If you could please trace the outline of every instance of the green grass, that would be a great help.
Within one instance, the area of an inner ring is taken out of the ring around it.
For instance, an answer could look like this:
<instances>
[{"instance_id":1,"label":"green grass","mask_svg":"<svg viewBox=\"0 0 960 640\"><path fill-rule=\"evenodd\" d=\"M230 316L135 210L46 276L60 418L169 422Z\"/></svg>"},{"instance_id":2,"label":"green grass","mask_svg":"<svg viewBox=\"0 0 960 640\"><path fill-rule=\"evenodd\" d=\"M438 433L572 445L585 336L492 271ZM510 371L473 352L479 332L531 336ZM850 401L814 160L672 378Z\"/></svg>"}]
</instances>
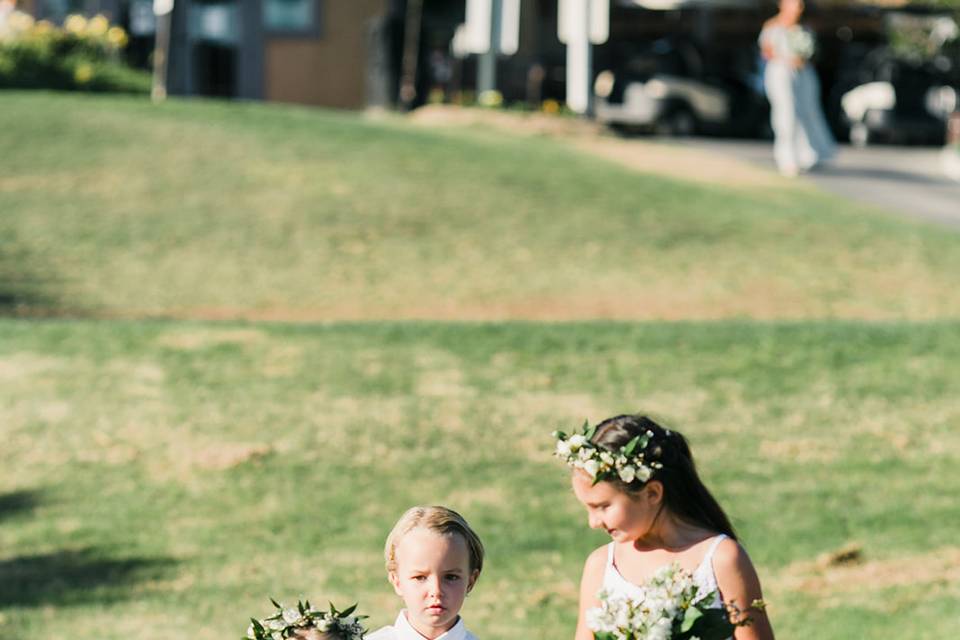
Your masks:
<instances>
[{"instance_id":1,"label":"green grass","mask_svg":"<svg viewBox=\"0 0 960 640\"><path fill-rule=\"evenodd\" d=\"M489 565L464 613L481 638L559 638L571 635L581 563L604 536L587 530L586 519L568 488L565 469L550 458L552 428L642 407L689 434L704 476L727 508L760 570L780 637L852 638L948 637L957 622L938 615L960 596L956 532L960 526L957 423L960 407L960 324L909 325L704 323L531 325L369 324L301 327L270 324L0 320L0 550L0 601L4 639L67 635L74 638L219 638L243 632L245 615L268 611L267 595L291 600L301 595L345 604L358 599L374 626L389 622L398 605L382 573L381 544L394 519L411 504L441 502L460 509L477 528L489 549ZM831 570L826 586L812 587L820 574L803 564L850 541L863 545L864 566Z\"/></svg>"},{"instance_id":2,"label":"green grass","mask_svg":"<svg viewBox=\"0 0 960 640\"><path fill-rule=\"evenodd\" d=\"M369 122L353 115L265 105L173 101L157 106L131 98L5 92L0 95L0 313L0 331L0 638L215 639L242 635L247 616L268 612L267 596L360 602L373 627L390 622L399 605L382 572L381 543L398 515L411 504L443 502L464 512L490 550L487 568L464 613L480 637L554 640L572 635L581 562L605 537L588 530L561 465L550 458L550 430L627 411L647 411L689 434L703 474L732 516L762 576L778 638L942 638L954 634L960 586L960 475L960 328L955 283L960 261L957 234L897 220L802 187L725 189L634 174L551 141L470 130L431 131L399 121ZM853 542L864 550L860 565L823 568L815 559ZM618 324L596 318L684 320ZM264 319L337 322L281 325ZM436 321L514 319L490 324Z\"/></svg>"},{"instance_id":3,"label":"green grass","mask_svg":"<svg viewBox=\"0 0 960 640\"><path fill-rule=\"evenodd\" d=\"M67 312L113 317L251 318L297 320L366 319L552 319L821 318L928 319L959 315L960 298L952 294L960 264L960 238L955 234L889 218L808 188L735 190L645 176L571 150L558 142L463 130L433 131L401 122L368 122L355 115L275 106L172 101L158 107L134 98L6 92L0 99L0 211L0 267L7 306L31 313Z\"/></svg>"}]
</instances>

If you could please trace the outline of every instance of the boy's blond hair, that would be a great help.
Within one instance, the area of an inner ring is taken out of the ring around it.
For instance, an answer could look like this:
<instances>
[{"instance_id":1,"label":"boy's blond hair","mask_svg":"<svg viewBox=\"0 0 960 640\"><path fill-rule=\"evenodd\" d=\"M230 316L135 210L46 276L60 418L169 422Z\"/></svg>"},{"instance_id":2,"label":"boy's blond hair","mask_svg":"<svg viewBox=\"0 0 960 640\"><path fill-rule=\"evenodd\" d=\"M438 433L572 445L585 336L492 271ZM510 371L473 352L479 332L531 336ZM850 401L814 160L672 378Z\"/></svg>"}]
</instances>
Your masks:
<instances>
[{"instance_id":1,"label":"boy's blond hair","mask_svg":"<svg viewBox=\"0 0 960 640\"><path fill-rule=\"evenodd\" d=\"M407 510L396 523L387 538L385 546L385 560L388 573L393 573L397 570L396 549L404 535L417 528L423 528L441 535L450 535L457 534L463 537L468 547L471 572L476 571L478 575L482 569L484 557L484 548L478 536L460 514L444 506L417 506Z\"/></svg>"}]
</instances>

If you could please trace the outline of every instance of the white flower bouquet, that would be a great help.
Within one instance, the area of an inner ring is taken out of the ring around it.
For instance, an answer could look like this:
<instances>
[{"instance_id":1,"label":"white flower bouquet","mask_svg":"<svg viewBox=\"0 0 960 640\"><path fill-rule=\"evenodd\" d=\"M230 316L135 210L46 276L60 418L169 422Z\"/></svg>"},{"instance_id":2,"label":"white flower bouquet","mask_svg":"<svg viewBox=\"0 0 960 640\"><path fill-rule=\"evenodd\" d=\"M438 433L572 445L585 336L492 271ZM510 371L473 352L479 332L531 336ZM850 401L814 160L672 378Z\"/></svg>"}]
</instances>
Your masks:
<instances>
[{"instance_id":1,"label":"white flower bouquet","mask_svg":"<svg viewBox=\"0 0 960 640\"><path fill-rule=\"evenodd\" d=\"M791 54L805 61L812 58L816 49L816 43L813 34L807 29L799 25L795 25L787 30L787 40Z\"/></svg>"},{"instance_id":2,"label":"white flower bouquet","mask_svg":"<svg viewBox=\"0 0 960 640\"><path fill-rule=\"evenodd\" d=\"M690 574L675 564L660 569L646 584L640 599L613 595L603 590L599 595L601 606L587 611L587 624L594 634L595 640L725 640L731 637L735 627L749 624L749 619L739 615L739 611L729 606L722 608L710 608L709 604L716 598L716 592L704 592ZM751 605L761 609L763 604L758 601Z\"/></svg>"}]
</instances>

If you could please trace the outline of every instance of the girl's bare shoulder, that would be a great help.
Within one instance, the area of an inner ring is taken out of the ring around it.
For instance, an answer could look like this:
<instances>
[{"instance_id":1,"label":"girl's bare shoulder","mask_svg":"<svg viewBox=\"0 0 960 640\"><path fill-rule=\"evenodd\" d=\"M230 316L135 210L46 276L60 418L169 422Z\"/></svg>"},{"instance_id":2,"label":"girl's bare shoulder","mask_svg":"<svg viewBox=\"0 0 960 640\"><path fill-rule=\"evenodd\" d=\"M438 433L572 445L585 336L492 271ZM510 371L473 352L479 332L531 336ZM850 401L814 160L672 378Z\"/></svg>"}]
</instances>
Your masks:
<instances>
[{"instance_id":1,"label":"girl's bare shoulder","mask_svg":"<svg viewBox=\"0 0 960 640\"><path fill-rule=\"evenodd\" d=\"M585 562L584 571L595 571L602 570L605 566L608 553L608 545L605 544L597 548L590 553Z\"/></svg>"},{"instance_id":2,"label":"girl's bare shoulder","mask_svg":"<svg viewBox=\"0 0 960 640\"><path fill-rule=\"evenodd\" d=\"M749 556L743 546L737 540L727 537L719 543L716 549L714 557L714 562L715 566L725 566L730 567L735 566L745 561L750 562Z\"/></svg>"},{"instance_id":3,"label":"girl's bare shoulder","mask_svg":"<svg viewBox=\"0 0 960 640\"><path fill-rule=\"evenodd\" d=\"M713 560L714 571L721 584L731 582L759 586L756 570L747 552L739 542L728 537L718 545Z\"/></svg>"}]
</instances>

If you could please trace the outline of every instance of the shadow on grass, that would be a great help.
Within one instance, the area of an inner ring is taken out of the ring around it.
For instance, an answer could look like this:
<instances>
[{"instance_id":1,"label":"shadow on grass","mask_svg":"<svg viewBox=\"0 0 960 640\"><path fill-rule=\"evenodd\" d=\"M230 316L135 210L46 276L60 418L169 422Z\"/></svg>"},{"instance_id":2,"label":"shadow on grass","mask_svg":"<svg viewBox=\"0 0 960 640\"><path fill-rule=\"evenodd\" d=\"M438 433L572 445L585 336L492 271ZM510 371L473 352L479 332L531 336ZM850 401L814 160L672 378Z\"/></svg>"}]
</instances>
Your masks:
<instances>
[{"instance_id":1,"label":"shadow on grass","mask_svg":"<svg viewBox=\"0 0 960 640\"><path fill-rule=\"evenodd\" d=\"M15 517L23 512L32 512L38 505L40 501L40 492L32 490L19 490L7 493L0 494L0 521L10 518Z\"/></svg>"},{"instance_id":2,"label":"shadow on grass","mask_svg":"<svg viewBox=\"0 0 960 640\"><path fill-rule=\"evenodd\" d=\"M78 550L67 550L46 554L19 556L0 561L0 607L15 606L69 605L87 602L108 603L132 597L131 587L139 582L160 577L167 573L175 562L166 558L145 558L141 557L111 558L103 549L85 548Z\"/></svg>"},{"instance_id":3,"label":"shadow on grass","mask_svg":"<svg viewBox=\"0 0 960 640\"><path fill-rule=\"evenodd\" d=\"M61 306L58 293L61 282L51 266L40 259L14 238L0 239L0 316L49 315L57 314Z\"/></svg>"}]
</instances>

